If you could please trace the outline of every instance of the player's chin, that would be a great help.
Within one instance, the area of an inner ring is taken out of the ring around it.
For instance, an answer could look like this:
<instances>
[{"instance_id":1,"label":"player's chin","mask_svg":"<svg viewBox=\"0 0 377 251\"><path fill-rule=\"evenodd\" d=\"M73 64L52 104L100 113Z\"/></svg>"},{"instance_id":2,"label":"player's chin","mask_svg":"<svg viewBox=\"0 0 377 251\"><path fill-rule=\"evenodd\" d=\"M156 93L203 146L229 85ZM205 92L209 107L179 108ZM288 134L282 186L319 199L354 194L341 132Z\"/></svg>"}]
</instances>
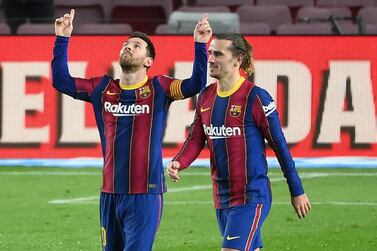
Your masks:
<instances>
[{"instance_id":1,"label":"player's chin","mask_svg":"<svg viewBox=\"0 0 377 251\"><path fill-rule=\"evenodd\" d=\"M209 76L216 79L220 78L219 77L219 74L215 71L211 71L210 69Z\"/></svg>"},{"instance_id":2,"label":"player's chin","mask_svg":"<svg viewBox=\"0 0 377 251\"><path fill-rule=\"evenodd\" d=\"M120 66L123 68L135 68L140 67L140 63L135 61L135 60L128 59L124 60L122 58L119 62Z\"/></svg>"},{"instance_id":3,"label":"player's chin","mask_svg":"<svg viewBox=\"0 0 377 251\"><path fill-rule=\"evenodd\" d=\"M120 57L119 62L120 65L123 66L121 65L126 65L127 64L127 60L123 57Z\"/></svg>"}]
</instances>

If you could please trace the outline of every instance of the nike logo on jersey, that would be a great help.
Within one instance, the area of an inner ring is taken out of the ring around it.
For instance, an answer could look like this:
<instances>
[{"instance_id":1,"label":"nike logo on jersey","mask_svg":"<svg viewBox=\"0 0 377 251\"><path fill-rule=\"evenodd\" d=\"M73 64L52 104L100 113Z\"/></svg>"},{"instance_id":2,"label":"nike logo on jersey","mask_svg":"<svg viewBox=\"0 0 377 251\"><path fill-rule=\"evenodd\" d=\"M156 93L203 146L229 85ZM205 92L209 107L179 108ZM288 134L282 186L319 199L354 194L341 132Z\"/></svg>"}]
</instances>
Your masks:
<instances>
[{"instance_id":1,"label":"nike logo on jersey","mask_svg":"<svg viewBox=\"0 0 377 251\"><path fill-rule=\"evenodd\" d=\"M113 104L109 102L105 102L104 105L104 109L106 112L110 112L115 116L136 116L140 114L150 113L150 107L147 105L137 105L139 104L123 105L123 104L119 102L118 104Z\"/></svg>"},{"instance_id":2,"label":"nike logo on jersey","mask_svg":"<svg viewBox=\"0 0 377 251\"><path fill-rule=\"evenodd\" d=\"M212 108L203 108L203 107L199 110L202 112L204 112L211 109Z\"/></svg>"},{"instance_id":3,"label":"nike logo on jersey","mask_svg":"<svg viewBox=\"0 0 377 251\"><path fill-rule=\"evenodd\" d=\"M262 106L266 117L270 115L272 112L276 110L276 106L274 101L272 101L266 106Z\"/></svg>"},{"instance_id":4,"label":"nike logo on jersey","mask_svg":"<svg viewBox=\"0 0 377 251\"><path fill-rule=\"evenodd\" d=\"M108 90L106 93L108 95L112 96L117 94L118 93L113 93Z\"/></svg>"},{"instance_id":5,"label":"nike logo on jersey","mask_svg":"<svg viewBox=\"0 0 377 251\"><path fill-rule=\"evenodd\" d=\"M230 241L236 239L240 238L240 236L229 236L229 234L226 238L226 240Z\"/></svg>"}]
</instances>

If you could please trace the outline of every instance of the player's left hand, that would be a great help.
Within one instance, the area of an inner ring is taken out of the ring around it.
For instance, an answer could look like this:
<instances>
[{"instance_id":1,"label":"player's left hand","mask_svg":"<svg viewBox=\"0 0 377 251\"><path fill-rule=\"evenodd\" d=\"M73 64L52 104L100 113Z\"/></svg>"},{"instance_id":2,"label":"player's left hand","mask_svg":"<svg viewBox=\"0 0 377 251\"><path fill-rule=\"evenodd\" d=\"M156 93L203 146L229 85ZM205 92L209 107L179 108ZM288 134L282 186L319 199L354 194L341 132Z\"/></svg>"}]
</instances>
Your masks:
<instances>
[{"instance_id":1,"label":"player's left hand","mask_svg":"<svg viewBox=\"0 0 377 251\"><path fill-rule=\"evenodd\" d=\"M212 29L209 23L208 19L208 15L209 14L205 13L202 19L198 21L195 27L194 31L194 35L193 35L195 43L196 42L207 43L210 39L212 35Z\"/></svg>"},{"instance_id":2,"label":"player's left hand","mask_svg":"<svg viewBox=\"0 0 377 251\"><path fill-rule=\"evenodd\" d=\"M305 193L301 195L294 197L291 198L291 202L295 210L297 215L300 219L304 217L308 214L310 209L311 209L311 205L309 200L306 194Z\"/></svg>"},{"instance_id":3,"label":"player's left hand","mask_svg":"<svg viewBox=\"0 0 377 251\"><path fill-rule=\"evenodd\" d=\"M70 37L72 33L73 29L73 22L75 14L75 10L73 9L72 8L69 14L67 13L63 16L55 20L55 34L58 36Z\"/></svg>"}]
</instances>

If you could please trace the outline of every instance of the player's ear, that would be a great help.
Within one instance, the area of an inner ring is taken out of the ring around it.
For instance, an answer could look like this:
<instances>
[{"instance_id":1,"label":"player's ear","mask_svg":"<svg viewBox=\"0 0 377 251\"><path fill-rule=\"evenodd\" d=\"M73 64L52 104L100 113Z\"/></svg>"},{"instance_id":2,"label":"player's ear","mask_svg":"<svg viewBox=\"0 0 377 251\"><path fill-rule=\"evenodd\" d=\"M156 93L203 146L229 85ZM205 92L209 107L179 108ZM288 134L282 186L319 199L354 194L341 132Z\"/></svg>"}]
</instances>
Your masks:
<instances>
[{"instance_id":1,"label":"player's ear","mask_svg":"<svg viewBox=\"0 0 377 251\"><path fill-rule=\"evenodd\" d=\"M144 67L148 68L151 67L151 66L153 63L154 62L152 57L146 57L144 63Z\"/></svg>"},{"instance_id":2,"label":"player's ear","mask_svg":"<svg viewBox=\"0 0 377 251\"><path fill-rule=\"evenodd\" d=\"M244 56L240 55L237 57L237 61L238 65L241 65L243 61L243 57Z\"/></svg>"},{"instance_id":3,"label":"player's ear","mask_svg":"<svg viewBox=\"0 0 377 251\"><path fill-rule=\"evenodd\" d=\"M243 60L243 56L241 55L239 55L235 57L234 60L234 67L238 67L242 65Z\"/></svg>"}]
</instances>

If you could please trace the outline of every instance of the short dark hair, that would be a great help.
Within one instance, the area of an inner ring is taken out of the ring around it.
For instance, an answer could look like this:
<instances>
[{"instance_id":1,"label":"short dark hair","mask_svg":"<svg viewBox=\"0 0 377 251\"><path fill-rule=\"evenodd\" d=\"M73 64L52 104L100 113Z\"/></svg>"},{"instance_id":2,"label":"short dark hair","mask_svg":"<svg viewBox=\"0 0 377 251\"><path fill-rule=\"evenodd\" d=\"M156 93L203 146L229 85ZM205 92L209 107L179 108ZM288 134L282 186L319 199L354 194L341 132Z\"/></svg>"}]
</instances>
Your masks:
<instances>
[{"instance_id":1,"label":"short dark hair","mask_svg":"<svg viewBox=\"0 0 377 251\"><path fill-rule=\"evenodd\" d=\"M130 34L129 38L139 38L146 42L147 44L147 48L146 46L148 56L154 59L155 59L155 49L153 44L147 34L137 31L135 31Z\"/></svg>"},{"instance_id":2,"label":"short dark hair","mask_svg":"<svg viewBox=\"0 0 377 251\"><path fill-rule=\"evenodd\" d=\"M232 45L229 48L235 58L236 57L241 55L243 56L243 60L240 67L246 72L249 77L253 72L254 74L254 54L252 46L249 43L241 34L233 33L225 33L223 34L219 34L215 35L215 39L232 41Z\"/></svg>"}]
</instances>

